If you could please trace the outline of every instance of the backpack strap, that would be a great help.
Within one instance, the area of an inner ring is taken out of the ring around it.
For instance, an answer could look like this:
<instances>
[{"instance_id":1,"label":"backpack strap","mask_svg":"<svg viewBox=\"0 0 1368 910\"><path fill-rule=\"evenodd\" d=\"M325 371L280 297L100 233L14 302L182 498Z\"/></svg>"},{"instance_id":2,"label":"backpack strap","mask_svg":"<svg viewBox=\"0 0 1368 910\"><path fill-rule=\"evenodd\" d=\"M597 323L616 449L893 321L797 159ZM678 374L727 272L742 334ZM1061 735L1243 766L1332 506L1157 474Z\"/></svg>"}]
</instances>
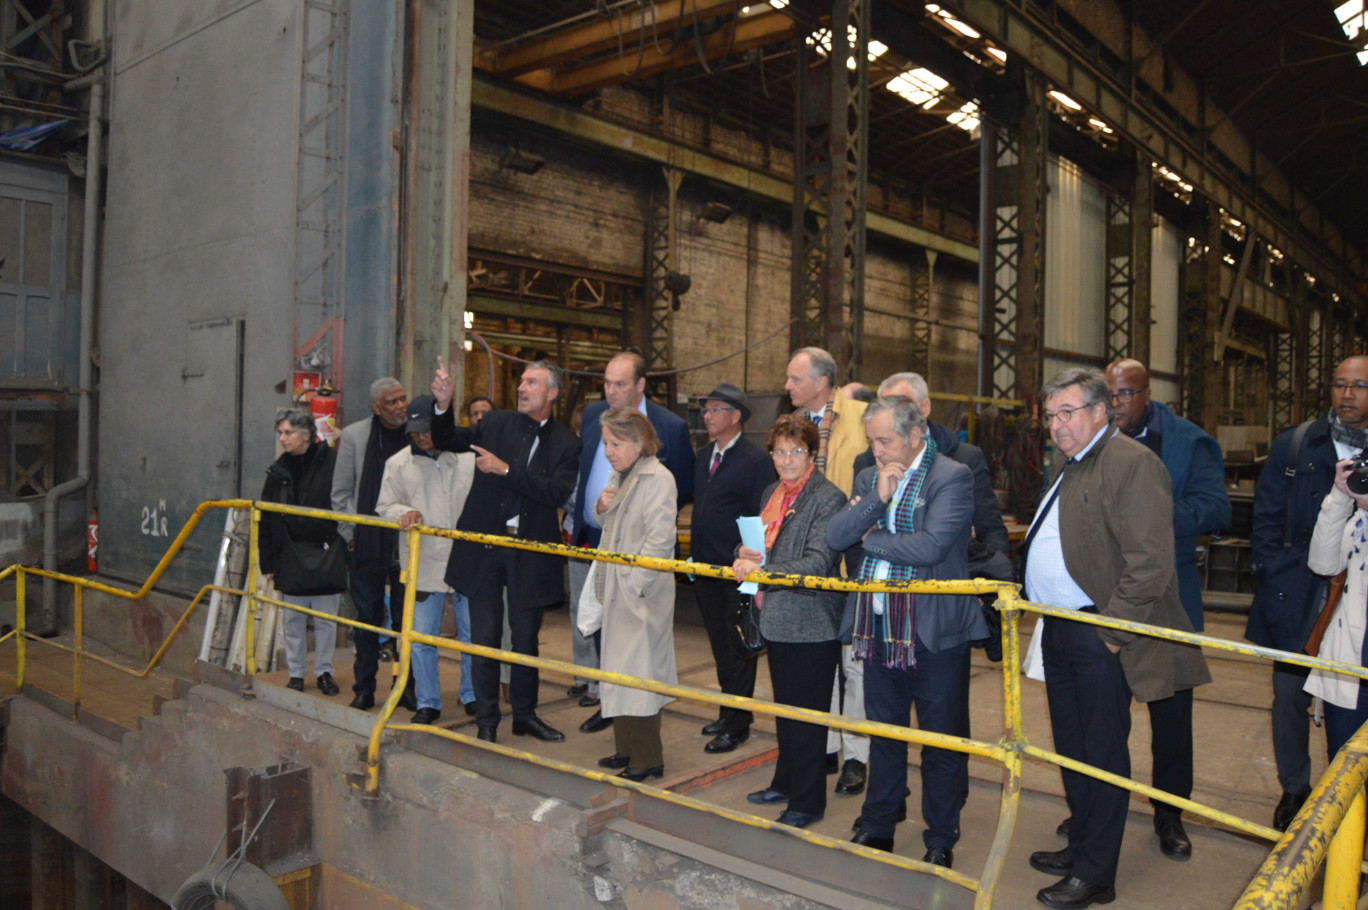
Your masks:
<instances>
[{"instance_id":1,"label":"backpack strap","mask_svg":"<svg viewBox=\"0 0 1368 910\"><path fill-rule=\"evenodd\" d=\"M1296 473L1300 460L1302 447L1308 431L1313 421L1307 420L1298 425L1294 430L1290 441L1288 462L1284 470L1285 475L1290 483ZM1292 510L1289 501L1285 508L1285 524L1282 544L1286 548L1292 546L1293 530Z\"/></svg>"}]
</instances>

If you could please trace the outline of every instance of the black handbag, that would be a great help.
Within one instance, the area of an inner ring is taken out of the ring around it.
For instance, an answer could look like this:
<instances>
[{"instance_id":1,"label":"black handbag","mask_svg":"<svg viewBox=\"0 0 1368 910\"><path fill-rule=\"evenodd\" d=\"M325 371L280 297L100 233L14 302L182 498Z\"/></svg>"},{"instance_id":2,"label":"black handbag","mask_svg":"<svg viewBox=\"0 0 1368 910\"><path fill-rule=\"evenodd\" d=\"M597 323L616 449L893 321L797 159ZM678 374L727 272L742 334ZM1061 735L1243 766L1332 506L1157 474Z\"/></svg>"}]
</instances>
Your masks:
<instances>
[{"instance_id":1,"label":"black handbag","mask_svg":"<svg viewBox=\"0 0 1368 910\"><path fill-rule=\"evenodd\" d=\"M342 593L347 589L347 549L345 541L336 533L328 542L296 542L286 533L283 537L281 557L274 578L275 589L281 593L300 596L312 596Z\"/></svg>"},{"instance_id":2,"label":"black handbag","mask_svg":"<svg viewBox=\"0 0 1368 910\"><path fill-rule=\"evenodd\" d=\"M760 631L759 612L753 597L748 597L745 604L739 609L729 637L733 652L738 659L745 660L755 659L766 650L766 644Z\"/></svg>"}]
</instances>

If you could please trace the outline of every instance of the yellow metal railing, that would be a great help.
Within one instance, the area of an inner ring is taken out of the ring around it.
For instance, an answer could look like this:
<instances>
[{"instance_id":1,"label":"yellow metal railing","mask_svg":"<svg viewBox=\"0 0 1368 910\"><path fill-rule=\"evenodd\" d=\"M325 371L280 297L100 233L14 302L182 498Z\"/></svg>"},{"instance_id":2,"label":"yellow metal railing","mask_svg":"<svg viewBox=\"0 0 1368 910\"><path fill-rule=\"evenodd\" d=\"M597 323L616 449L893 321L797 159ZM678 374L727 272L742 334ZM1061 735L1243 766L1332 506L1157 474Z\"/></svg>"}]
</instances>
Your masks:
<instances>
[{"instance_id":1,"label":"yellow metal railing","mask_svg":"<svg viewBox=\"0 0 1368 910\"><path fill-rule=\"evenodd\" d=\"M1017 585L985 580L905 582L865 582L823 577L776 575L760 571L751 578L761 583L836 591L860 590L950 594L995 594L1002 615L1004 731L997 743L957 737L638 678L413 632L414 586L406 584L402 615L398 675L369 735L364 790L378 791L382 737L385 730L419 732L442 737L764 829L777 829L805 841L939 877L975 893L975 908L990 908L1017 820L1024 757L1053 764L1164 802L1233 829L1279 843L1240 901L1239 908L1292 908L1328 853L1326 908L1353 907L1364 844L1364 780L1368 775L1368 727L1358 733L1338 756L1285 836L1270 828L1078 762L1028 743L1022 725L1020 619L1026 612L1368 679L1368 668L1033 603L1021 598ZM979 881L954 871L711 805L693 798L431 726L390 722L410 675L411 647L416 643L706 703L986 757L1004 765L999 824ZM23 686L27 644L33 642L74 655L74 711L79 708L82 659L87 658L141 678L157 666L209 590L241 596L253 618L263 602L385 635L391 631L257 594L259 522L264 511L398 529L396 524L375 518L245 500L219 500L200 504L141 588L131 592L84 578L13 565L0 573L0 580L15 576L17 606L16 630L2 639L16 639L19 686ZM210 585L201 588L158 651L142 670L133 670L85 650L82 642L84 589L92 589L130 600L142 599L153 588L207 510L215 507L251 510L246 590ZM415 577L423 537L442 537L672 572L735 580L731 568L426 527L408 529L407 577ZM26 630L26 578L29 574L75 585L74 642L72 647L37 637ZM245 666L249 689L256 672L253 621L245 627Z\"/></svg>"}]
</instances>

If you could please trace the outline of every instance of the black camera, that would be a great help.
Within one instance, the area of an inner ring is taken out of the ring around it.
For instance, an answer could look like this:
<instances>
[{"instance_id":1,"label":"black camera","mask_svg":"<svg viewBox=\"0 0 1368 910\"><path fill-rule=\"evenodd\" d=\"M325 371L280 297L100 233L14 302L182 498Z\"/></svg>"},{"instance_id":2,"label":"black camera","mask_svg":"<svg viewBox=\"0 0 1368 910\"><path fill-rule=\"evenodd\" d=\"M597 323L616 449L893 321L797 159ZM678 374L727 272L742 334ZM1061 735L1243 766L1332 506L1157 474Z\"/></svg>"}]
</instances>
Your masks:
<instances>
[{"instance_id":1,"label":"black camera","mask_svg":"<svg viewBox=\"0 0 1368 910\"><path fill-rule=\"evenodd\" d=\"M1368 495L1368 449L1364 449L1354 459L1350 473L1346 476L1346 485L1349 491L1357 495Z\"/></svg>"}]
</instances>

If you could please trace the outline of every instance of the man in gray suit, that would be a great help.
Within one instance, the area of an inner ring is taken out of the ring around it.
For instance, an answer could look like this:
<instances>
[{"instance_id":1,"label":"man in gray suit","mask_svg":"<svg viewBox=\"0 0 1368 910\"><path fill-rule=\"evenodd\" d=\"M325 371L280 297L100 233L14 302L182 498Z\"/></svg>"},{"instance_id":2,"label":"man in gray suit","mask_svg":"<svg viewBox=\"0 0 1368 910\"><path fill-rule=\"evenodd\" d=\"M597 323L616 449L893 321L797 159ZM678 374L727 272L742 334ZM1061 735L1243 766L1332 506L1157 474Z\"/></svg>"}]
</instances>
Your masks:
<instances>
[{"instance_id":1,"label":"man in gray suit","mask_svg":"<svg viewBox=\"0 0 1368 910\"><path fill-rule=\"evenodd\" d=\"M877 464L856 476L851 503L828 524L827 543L841 552L863 541L864 555L859 580L961 579L968 577L968 545L973 513L973 475L967 467L939 454L920 409L907 398L878 398L864 412L864 425ZM865 707L867 719L909 727L914 704L920 729L958 736L969 736L968 688L970 642L988 634L975 596L852 593L847 601L841 637L850 636L857 658L865 660ZM923 746L921 756L924 861L950 868L960 832L959 820L968 792L967 754ZM894 827L906 792L907 743L876 737L871 747L869 782L855 843L892 851Z\"/></svg>"}]
</instances>

